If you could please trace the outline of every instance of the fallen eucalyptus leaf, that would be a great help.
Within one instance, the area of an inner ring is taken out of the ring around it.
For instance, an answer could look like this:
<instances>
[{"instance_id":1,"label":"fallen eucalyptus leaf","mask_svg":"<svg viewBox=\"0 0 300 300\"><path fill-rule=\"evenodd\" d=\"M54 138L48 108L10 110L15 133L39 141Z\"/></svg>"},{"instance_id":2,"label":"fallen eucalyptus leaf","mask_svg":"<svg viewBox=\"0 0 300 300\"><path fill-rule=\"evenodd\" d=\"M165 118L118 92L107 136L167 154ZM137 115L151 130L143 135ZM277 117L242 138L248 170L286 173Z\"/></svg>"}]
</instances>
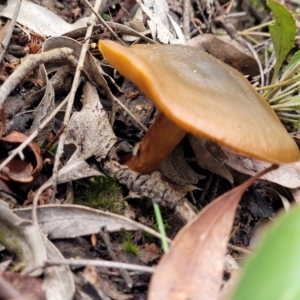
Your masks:
<instances>
[{"instance_id":1,"label":"fallen eucalyptus leaf","mask_svg":"<svg viewBox=\"0 0 300 300\"><path fill-rule=\"evenodd\" d=\"M8 163L6 165L1 171L0 174L0 178L7 181L13 181L23 183L28 183L32 182L34 178L33 178L31 174L32 174L33 168L30 162L23 161L18 158L14 158ZM5 160L1 158L0 163L1 163Z\"/></svg>"},{"instance_id":2,"label":"fallen eucalyptus leaf","mask_svg":"<svg viewBox=\"0 0 300 300\"><path fill-rule=\"evenodd\" d=\"M114 232L122 229L129 230L143 230L157 237L161 236L155 231L141 224L122 216L111 213L76 205L48 205L42 206L42 205L37 208L37 215L40 227L42 231L49 239L70 238L98 233L100 228L105 228L109 232ZM31 219L31 215L32 211L31 208L22 208L13 210L14 213L20 217L26 219Z\"/></svg>"},{"instance_id":3,"label":"fallen eucalyptus leaf","mask_svg":"<svg viewBox=\"0 0 300 300\"><path fill-rule=\"evenodd\" d=\"M296 203L300 206L300 189L291 189L290 191Z\"/></svg>"},{"instance_id":4,"label":"fallen eucalyptus leaf","mask_svg":"<svg viewBox=\"0 0 300 300\"><path fill-rule=\"evenodd\" d=\"M17 21L20 24L30 29L36 33L46 36L59 36L70 31L72 31L79 28L86 27L86 24L90 17L83 18L72 24L68 23L58 16L52 12L45 8L30 1L23 0L18 16ZM16 4L15 0L8 0L7 6L0 12L0 16L12 19Z\"/></svg>"},{"instance_id":5,"label":"fallen eucalyptus leaf","mask_svg":"<svg viewBox=\"0 0 300 300\"><path fill-rule=\"evenodd\" d=\"M228 240L234 219L236 208L245 190L258 179L261 175L272 170L272 167L263 172L255 175L242 184L219 197L207 206L189 223L180 230L171 245L170 251L161 259L155 272L151 280L148 299L151 300L170 299L174 300L185 299L194 300L198 299L205 300L218 299L218 297L222 283L224 263Z\"/></svg>"}]
</instances>

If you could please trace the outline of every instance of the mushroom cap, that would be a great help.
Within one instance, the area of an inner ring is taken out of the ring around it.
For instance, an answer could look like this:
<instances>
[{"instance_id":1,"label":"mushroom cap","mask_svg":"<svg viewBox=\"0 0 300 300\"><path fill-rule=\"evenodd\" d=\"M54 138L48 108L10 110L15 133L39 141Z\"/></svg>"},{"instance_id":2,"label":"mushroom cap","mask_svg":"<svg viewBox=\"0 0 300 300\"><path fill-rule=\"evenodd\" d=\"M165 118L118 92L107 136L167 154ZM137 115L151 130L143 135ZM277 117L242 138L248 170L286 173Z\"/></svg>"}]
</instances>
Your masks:
<instances>
[{"instance_id":1,"label":"mushroom cap","mask_svg":"<svg viewBox=\"0 0 300 300\"><path fill-rule=\"evenodd\" d=\"M199 49L181 45L136 45L129 47L125 47L113 41L99 41L99 48L105 59L125 77L131 81L150 99L154 102L165 115L180 127L193 134L201 136L233 150L251 157L277 164L293 162L299 160L299 150L295 142L290 136L271 107L255 90L251 85L239 72L208 54Z\"/></svg>"}]
</instances>

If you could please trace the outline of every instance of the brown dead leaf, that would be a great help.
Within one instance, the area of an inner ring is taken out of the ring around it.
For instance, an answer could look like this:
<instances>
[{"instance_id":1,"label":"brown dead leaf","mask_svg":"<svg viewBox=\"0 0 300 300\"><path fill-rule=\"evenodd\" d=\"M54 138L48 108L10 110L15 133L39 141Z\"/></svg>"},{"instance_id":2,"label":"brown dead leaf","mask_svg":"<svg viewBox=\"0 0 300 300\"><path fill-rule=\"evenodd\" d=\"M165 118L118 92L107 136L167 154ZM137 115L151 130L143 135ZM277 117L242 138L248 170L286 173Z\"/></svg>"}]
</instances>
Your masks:
<instances>
[{"instance_id":1,"label":"brown dead leaf","mask_svg":"<svg viewBox=\"0 0 300 300\"><path fill-rule=\"evenodd\" d=\"M266 173L274 169L276 167L271 167L252 177L242 184L226 193L215 200L202 210L200 214L183 228L174 239L169 252L161 260L151 280L148 300L181 299L187 299L191 300L198 299L201 294L201 300L219 299L218 297L222 282L224 263L226 248L233 222L236 208L245 190L261 176Z\"/></svg>"},{"instance_id":2,"label":"brown dead leaf","mask_svg":"<svg viewBox=\"0 0 300 300\"><path fill-rule=\"evenodd\" d=\"M31 176L33 168L31 164L28 162L20 160L21 159L14 158L1 170L0 174L0 178L7 181L12 181L24 183L28 183L32 181L33 177ZM0 159L0 163L1 163L6 159Z\"/></svg>"},{"instance_id":3,"label":"brown dead leaf","mask_svg":"<svg viewBox=\"0 0 300 300\"><path fill-rule=\"evenodd\" d=\"M11 272L3 272L1 275L5 280L11 284L16 291L18 291L22 298L18 298L18 299L22 299L27 300L25 299L38 300L46 300L45 292L43 291L42 286L42 280L38 278L34 278L30 276ZM7 299L12 299L10 298L4 298ZM1 297L1 299L5 299L3 298Z\"/></svg>"},{"instance_id":4,"label":"brown dead leaf","mask_svg":"<svg viewBox=\"0 0 300 300\"><path fill-rule=\"evenodd\" d=\"M25 157L24 161L16 158L9 162L3 169L0 174L2 179L8 181L10 180L18 182L31 182L36 175L39 174L43 166L43 163L41 155L39 146L34 142L30 142L28 146L28 151L25 151ZM8 153L11 149L16 147L23 143L27 138L25 134L15 131L11 131L7 136L3 137L1 142L3 145L1 155L1 162L8 157Z\"/></svg>"}]
</instances>

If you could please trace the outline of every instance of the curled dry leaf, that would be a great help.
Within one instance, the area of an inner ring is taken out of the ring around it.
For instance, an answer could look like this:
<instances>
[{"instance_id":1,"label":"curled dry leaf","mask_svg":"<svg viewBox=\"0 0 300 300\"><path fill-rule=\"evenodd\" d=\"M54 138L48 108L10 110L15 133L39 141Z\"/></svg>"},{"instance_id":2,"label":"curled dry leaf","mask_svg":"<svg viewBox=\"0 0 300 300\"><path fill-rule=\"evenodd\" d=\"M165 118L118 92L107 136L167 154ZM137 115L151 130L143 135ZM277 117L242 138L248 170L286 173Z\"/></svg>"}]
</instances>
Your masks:
<instances>
[{"instance_id":1,"label":"curled dry leaf","mask_svg":"<svg viewBox=\"0 0 300 300\"><path fill-rule=\"evenodd\" d=\"M6 299L21 300L46 300L45 293L42 288L42 281L40 278L32 277L28 275L21 274L14 272L1 272L1 277L10 283L11 287L18 293L16 294L11 294L10 297L5 297L3 286L1 286L1 299Z\"/></svg>"},{"instance_id":2,"label":"curled dry leaf","mask_svg":"<svg viewBox=\"0 0 300 300\"><path fill-rule=\"evenodd\" d=\"M35 176L39 174L42 168L43 164L39 146L35 142L30 142L27 149L30 150L23 154L25 155L25 160L23 161L17 158L15 158L8 164L3 169L0 173L0 177L8 182L10 180L18 182L31 182ZM6 136L2 138L1 143L9 144L9 148L4 157L4 151L2 150L1 156L2 156L1 160L5 160L8 155L8 153L11 149L11 147L16 147L23 143L27 138L25 134L16 131L12 131Z\"/></svg>"},{"instance_id":3,"label":"curled dry leaf","mask_svg":"<svg viewBox=\"0 0 300 300\"><path fill-rule=\"evenodd\" d=\"M175 238L168 253L162 258L151 280L149 292L149 300L178 299L186 299L193 300L199 299L200 294L202 300L218 299L218 297L222 282L224 263L224 259L226 252L226 248L233 222L236 208L245 190L262 175L272 170L272 167L252 177L242 184L226 193L215 200L202 210L200 214L180 231Z\"/></svg>"},{"instance_id":4,"label":"curled dry leaf","mask_svg":"<svg viewBox=\"0 0 300 300\"><path fill-rule=\"evenodd\" d=\"M17 158L15 158L8 163L7 163L5 167L4 166L0 173L0 178L7 181L13 181L23 183L28 183L32 181L34 179L31 174L33 169L31 164L29 162L23 161ZM6 159L1 159L0 161L1 163Z\"/></svg>"}]
</instances>

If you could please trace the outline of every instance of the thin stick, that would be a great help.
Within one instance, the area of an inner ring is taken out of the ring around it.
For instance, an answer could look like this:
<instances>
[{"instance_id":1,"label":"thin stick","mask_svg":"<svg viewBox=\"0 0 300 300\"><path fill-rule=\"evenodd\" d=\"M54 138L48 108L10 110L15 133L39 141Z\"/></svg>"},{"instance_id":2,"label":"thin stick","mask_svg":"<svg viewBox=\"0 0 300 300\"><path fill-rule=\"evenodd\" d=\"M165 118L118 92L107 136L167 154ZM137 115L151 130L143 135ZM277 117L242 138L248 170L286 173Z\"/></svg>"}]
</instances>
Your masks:
<instances>
[{"instance_id":1,"label":"thin stick","mask_svg":"<svg viewBox=\"0 0 300 300\"><path fill-rule=\"evenodd\" d=\"M73 104L74 104L75 95L81 81L80 77L81 73L84 68L84 63L86 55L89 49L89 44L91 35L93 31L93 26L96 22L96 15L92 14L89 21L87 25L88 26L85 37L85 42L83 43L81 51L75 73L74 78L69 96L69 100L67 106L64 118L63 124L67 127L71 116ZM55 196L57 187L56 185L58 174L58 170L60 163L60 158L63 154L65 141L67 136L66 132L63 132L59 139L57 150L54 163L52 176L53 178L53 190L51 202L54 203ZM95 10L98 11L101 5L102 0L97 0L95 4ZM34 201L36 201L39 199L35 196Z\"/></svg>"},{"instance_id":2,"label":"thin stick","mask_svg":"<svg viewBox=\"0 0 300 300\"><path fill-rule=\"evenodd\" d=\"M8 77L0 88L0 109L4 108L4 104L8 96L28 73L30 71L36 67L42 64L50 62L65 62L65 60L69 60L74 65L74 57L72 57L73 51L72 49L64 47L65 48L59 48L47 51L42 53L29 55L25 58L21 65Z\"/></svg>"},{"instance_id":3,"label":"thin stick","mask_svg":"<svg viewBox=\"0 0 300 300\"><path fill-rule=\"evenodd\" d=\"M225 16L229 16L228 15L233 5L234 1L235 0L230 0L230 1L227 7L225 12Z\"/></svg>"},{"instance_id":4,"label":"thin stick","mask_svg":"<svg viewBox=\"0 0 300 300\"><path fill-rule=\"evenodd\" d=\"M90 8L98 20L100 24L101 24L107 28L108 30L115 38L117 40L123 45L126 45L118 36L106 22L98 13L98 11L100 7L95 9L93 7L87 0L83 0L86 5ZM95 6L96 8L96 5Z\"/></svg>"},{"instance_id":5,"label":"thin stick","mask_svg":"<svg viewBox=\"0 0 300 300\"><path fill-rule=\"evenodd\" d=\"M183 3L183 30L186 41L190 39L190 4L191 6L190 0L184 0Z\"/></svg>"},{"instance_id":6,"label":"thin stick","mask_svg":"<svg viewBox=\"0 0 300 300\"><path fill-rule=\"evenodd\" d=\"M254 252L234 245L229 243L227 245L228 248L241 253L248 255L248 254L252 254Z\"/></svg>"},{"instance_id":7,"label":"thin stick","mask_svg":"<svg viewBox=\"0 0 300 300\"><path fill-rule=\"evenodd\" d=\"M52 139L50 143L47 146L42 152L41 155L44 157L47 153L49 150L58 139L60 135L61 135L63 131L63 130L67 127L63 124L56 134Z\"/></svg>"},{"instance_id":8,"label":"thin stick","mask_svg":"<svg viewBox=\"0 0 300 300\"><path fill-rule=\"evenodd\" d=\"M99 233L101 237L106 245L107 250L112 260L117 262L118 260L117 256L114 251L108 234L107 231L101 230L100 229ZM120 269L120 273L121 275L128 287L129 288L131 289L133 285L133 281L132 279L126 270L122 269Z\"/></svg>"},{"instance_id":9,"label":"thin stick","mask_svg":"<svg viewBox=\"0 0 300 300\"><path fill-rule=\"evenodd\" d=\"M57 260L45 261L43 265L27 271L23 274L29 274L36 270L36 269L54 266L66 265L71 266L90 266L103 267L124 269L137 271L150 273L154 273L155 269L156 268L137 265L117 262L105 261L96 260L78 259L66 259L64 260Z\"/></svg>"},{"instance_id":10,"label":"thin stick","mask_svg":"<svg viewBox=\"0 0 300 300\"><path fill-rule=\"evenodd\" d=\"M146 132L148 131L148 129L141 121L136 118L134 114L132 114L132 113L119 99L112 95L113 100L119 104L123 109L124 110L128 113L135 122Z\"/></svg>"}]
</instances>

